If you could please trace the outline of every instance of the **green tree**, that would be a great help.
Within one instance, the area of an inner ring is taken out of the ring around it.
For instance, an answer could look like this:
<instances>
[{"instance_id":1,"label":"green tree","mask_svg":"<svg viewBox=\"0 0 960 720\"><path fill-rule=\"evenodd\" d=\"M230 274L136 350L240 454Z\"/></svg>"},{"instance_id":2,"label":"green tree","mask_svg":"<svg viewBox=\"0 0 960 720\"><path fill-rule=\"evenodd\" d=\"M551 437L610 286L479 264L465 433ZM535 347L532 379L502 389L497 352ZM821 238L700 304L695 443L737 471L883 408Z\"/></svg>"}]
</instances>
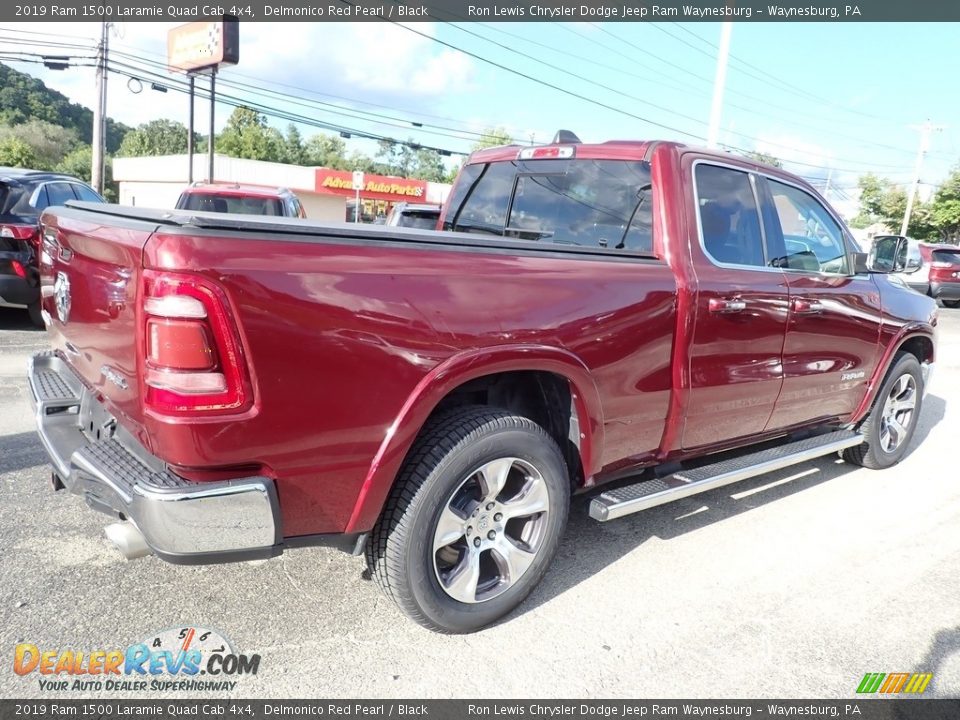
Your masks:
<instances>
[{"instance_id":1,"label":"green tree","mask_svg":"<svg viewBox=\"0 0 960 720\"><path fill-rule=\"evenodd\" d=\"M29 145L35 158L35 169L49 170L55 167L69 151L78 146L79 142L77 134L74 130L40 120L33 119L11 127L0 128L0 137L14 137Z\"/></svg>"},{"instance_id":2,"label":"green tree","mask_svg":"<svg viewBox=\"0 0 960 720\"><path fill-rule=\"evenodd\" d=\"M294 124L290 122L283 140L283 144L284 162L296 165L307 165L306 159L307 155L302 136Z\"/></svg>"},{"instance_id":3,"label":"green tree","mask_svg":"<svg viewBox=\"0 0 960 720\"><path fill-rule=\"evenodd\" d=\"M0 166L30 168L36 168L37 164L37 159L31 146L19 138L12 136L0 137Z\"/></svg>"},{"instance_id":4,"label":"green tree","mask_svg":"<svg viewBox=\"0 0 960 720\"><path fill-rule=\"evenodd\" d=\"M472 145L471 150L472 152L489 147L508 145L513 143L513 138L506 128L500 127L492 127L482 131L480 139Z\"/></svg>"},{"instance_id":5,"label":"green tree","mask_svg":"<svg viewBox=\"0 0 960 720\"><path fill-rule=\"evenodd\" d=\"M782 168L783 164L781 160L775 156L768 153L757 151L749 151L745 153L746 157L757 162L773 166L773 167Z\"/></svg>"},{"instance_id":6,"label":"green tree","mask_svg":"<svg viewBox=\"0 0 960 720\"><path fill-rule=\"evenodd\" d=\"M960 166L956 166L938 189L931 202L931 222L942 241L954 243L960 241Z\"/></svg>"},{"instance_id":7,"label":"green tree","mask_svg":"<svg viewBox=\"0 0 960 720\"><path fill-rule=\"evenodd\" d=\"M79 104L71 102L66 96L47 87L39 80L0 63L0 124L16 125L36 120L64 127L74 132L80 141L90 144L92 137L92 111ZM123 137L130 128L108 118L106 123L107 129L107 150L111 153L117 150ZM64 149L64 154L73 147Z\"/></svg>"},{"instance_id":8,"label":"green tree","mask_svg":"<svg viewBox=\"0 0 960 720\"><path fill-rule=\"evenodd\" d=\"M117 155L121 157L130 157L153 156L181 154L186 153L188 148L188 128L181 123L165 119L159 119L142 124L135 129L127 132L120 145ZM194 138L196 148L198 137L195 132Z\"/></svg>"},{"instance_id":9,"label":"green tree","mask_svg":"<svg viewBox=\"0 0 960 720\"><path fill-rule=\"evenodd\" d=\"M222 133L216 138L215 147L217 151L232 157L278 162L284 161L284 139L280 132L267 125L265 116L249 108L237 107L231 115Z\"/></svg>"},{"instance_id":10,"label":"green tree","mask_svg":"<svg viewBox=\"0 0 960 720\"><path fill-rule=\"evenodd\" d=\"M304 148L305 164L325 167L333 169L354 169L348 162L346 154L346 146L343 140L338 137L318 133L310 137Z\"/></svg>"},{"instance_id":11,"label":"green tree","mask_svg":"<svg viewBox=\"0 0 960 720\"><path fill-rule=\"evenodd\" d=\"M91 179L92 161L92 149L90 145L82 145L66 155L60 163L56 166L55 170L81 179L89 183Z\"/></svg>"}]
</instances>

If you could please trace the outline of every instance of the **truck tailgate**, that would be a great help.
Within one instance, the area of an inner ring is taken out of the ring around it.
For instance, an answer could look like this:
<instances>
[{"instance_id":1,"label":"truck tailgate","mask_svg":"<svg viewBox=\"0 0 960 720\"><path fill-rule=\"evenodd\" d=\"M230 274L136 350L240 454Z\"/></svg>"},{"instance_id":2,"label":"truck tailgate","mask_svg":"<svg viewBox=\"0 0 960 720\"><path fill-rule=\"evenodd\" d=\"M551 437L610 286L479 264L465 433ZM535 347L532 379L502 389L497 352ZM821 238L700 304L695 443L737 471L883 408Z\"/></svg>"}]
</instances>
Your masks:
<instances>
[{"instance_id":1,"label":"truck tailgate","mask_svg":"<svg viewBox=\"0 0 960 720\"><path fill-rule=\"evenodd\" d=\"M136 435L143 435L138 372L137 296L139 292L143 247L156 228L156 224L125 221L116 217L96 216L78 209L58 208L55 213L45 213L42 218L43 235L40 265L43 309L48 316L48 330L54 350L61 354L85 383L103 397L108 409Z\"/></svg>"}]
</instances>

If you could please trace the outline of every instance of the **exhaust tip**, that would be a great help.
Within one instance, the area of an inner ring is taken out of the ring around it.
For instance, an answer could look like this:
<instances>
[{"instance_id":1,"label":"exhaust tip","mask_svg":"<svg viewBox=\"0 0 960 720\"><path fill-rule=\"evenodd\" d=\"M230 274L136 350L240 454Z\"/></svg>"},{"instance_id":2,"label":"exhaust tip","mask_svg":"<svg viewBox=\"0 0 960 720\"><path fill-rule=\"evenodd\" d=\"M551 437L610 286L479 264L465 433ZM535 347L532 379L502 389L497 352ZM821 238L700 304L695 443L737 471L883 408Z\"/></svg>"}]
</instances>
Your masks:
<instances>
[{"instance_id":1,"label":"exhaust tip","mask_svg":"<svg viewBox=\"0 0 960 720\"><path fill-rule=\"evenodd\" d=\"M105 527L104 532L109 542L123 555L126 560L131 560L152 554L152 551L141 532L132 522L126 521L111 524Z\"/></svg>"}]
</instances>

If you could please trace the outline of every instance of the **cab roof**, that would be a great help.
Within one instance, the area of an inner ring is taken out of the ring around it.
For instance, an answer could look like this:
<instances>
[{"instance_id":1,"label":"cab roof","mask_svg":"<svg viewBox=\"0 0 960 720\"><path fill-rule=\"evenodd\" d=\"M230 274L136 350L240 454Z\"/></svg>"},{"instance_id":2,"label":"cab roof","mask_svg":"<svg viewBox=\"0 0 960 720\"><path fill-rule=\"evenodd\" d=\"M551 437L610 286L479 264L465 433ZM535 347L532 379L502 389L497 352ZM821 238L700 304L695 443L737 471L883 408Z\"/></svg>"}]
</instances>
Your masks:
<instances>
[{"instance_id":1,"label":"cab roof","mask_svg":"<svg viewBox=\"0 0 960 720\"><path fill-rule=\"evenodd\" d=\"M195 183L183 190L183 194L214 194L222 196L247 197L262 197L273 198L288 197L294 194L289 189L271 186L250 185L234 183Z\"/></svg>"}]
</instances>

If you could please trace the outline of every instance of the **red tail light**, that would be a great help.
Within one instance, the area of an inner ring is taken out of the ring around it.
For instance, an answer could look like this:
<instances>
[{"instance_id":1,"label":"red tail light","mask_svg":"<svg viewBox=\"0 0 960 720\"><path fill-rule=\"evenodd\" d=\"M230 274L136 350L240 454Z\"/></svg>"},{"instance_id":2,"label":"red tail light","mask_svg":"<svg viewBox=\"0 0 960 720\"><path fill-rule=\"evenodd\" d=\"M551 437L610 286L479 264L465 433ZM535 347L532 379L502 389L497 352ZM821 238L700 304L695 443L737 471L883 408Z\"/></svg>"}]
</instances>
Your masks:
<instances>
[{"instance_id":1,"label":"red tail light","mask_svg":"<svg viewBox=\"0 0 960 720\"><path fill-rule=\"evenodd\" d=\"M26 278L26 272L24 266L18 261L14 260L10 262L14 273L21 278Z\"/></svg>"},{"instance_id":2,"label":"red tail light","mask_svg":"<svg viewBox=\"0 0 960 720\"><path fill-rule=\"evenodd\" d=\"M200 276L144 270L142 340L144 364L144 400L147 407L161 414L174 415L203 415L244 411L253 404L249 371L238 332L233 320L228 299L220 286Z\"/></svg>"},{"instance_id":3,"label":"red tail light","mask_svg":"<svg viewBox=\"0 0 960 720\"><path fill-rule=\"evenodd\" d=\"M22 240L35 240L40 236L37 225L22 225L4 224L0 226L0 238L6 238Z\"/></svg>"}]
</instances>

